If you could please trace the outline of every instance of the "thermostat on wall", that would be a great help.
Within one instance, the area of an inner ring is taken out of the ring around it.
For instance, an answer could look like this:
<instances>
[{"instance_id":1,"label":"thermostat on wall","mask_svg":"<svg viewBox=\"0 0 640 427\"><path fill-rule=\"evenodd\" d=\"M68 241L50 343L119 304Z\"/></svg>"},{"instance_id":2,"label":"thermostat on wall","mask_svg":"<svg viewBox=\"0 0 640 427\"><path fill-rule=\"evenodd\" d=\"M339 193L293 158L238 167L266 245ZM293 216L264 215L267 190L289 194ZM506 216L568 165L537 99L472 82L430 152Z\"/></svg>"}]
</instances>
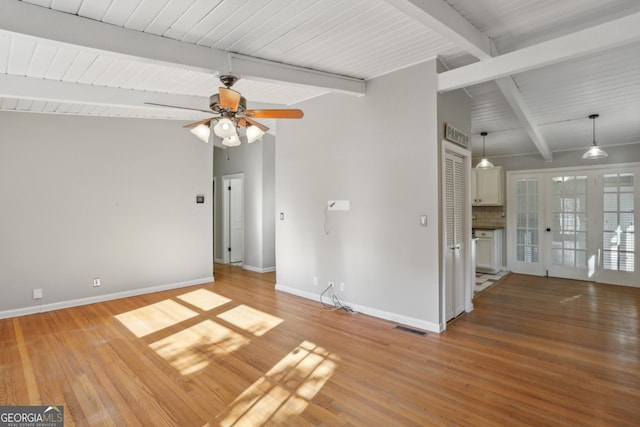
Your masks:
<instances>
[{"instance_id":1,"label":"thermostat on wall","mask_svg":"<svg viewBox=\"0 0 640 427\"><path fill-rule=\"evenodd\" d=\"M200 203L204 203L205 198L204 195L197 195L196 198L196 202L200 204Z\"/></svg>"}]
</instances>

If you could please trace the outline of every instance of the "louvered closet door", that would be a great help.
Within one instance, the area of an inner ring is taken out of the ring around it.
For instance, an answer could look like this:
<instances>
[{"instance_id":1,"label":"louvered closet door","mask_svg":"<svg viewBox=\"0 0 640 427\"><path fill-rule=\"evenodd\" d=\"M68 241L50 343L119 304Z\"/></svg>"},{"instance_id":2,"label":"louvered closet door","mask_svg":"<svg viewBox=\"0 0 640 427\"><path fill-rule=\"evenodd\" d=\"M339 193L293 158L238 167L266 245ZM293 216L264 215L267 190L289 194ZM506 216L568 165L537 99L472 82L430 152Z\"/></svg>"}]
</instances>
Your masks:
<instances>
[{"instance_id":1,"label":"louvered closet door","mask_svg":"<svg viewBox=\"0 0 640 427\"><path fill-rule=\"evenodd\" d=\"M445 296L447 321L455 317L464 311L464 254L465 194L465 178L464 159L448 151L445 156L445 236L446 247L445 256L445 286L446 292Z\"/></svg>"}]
</instances>

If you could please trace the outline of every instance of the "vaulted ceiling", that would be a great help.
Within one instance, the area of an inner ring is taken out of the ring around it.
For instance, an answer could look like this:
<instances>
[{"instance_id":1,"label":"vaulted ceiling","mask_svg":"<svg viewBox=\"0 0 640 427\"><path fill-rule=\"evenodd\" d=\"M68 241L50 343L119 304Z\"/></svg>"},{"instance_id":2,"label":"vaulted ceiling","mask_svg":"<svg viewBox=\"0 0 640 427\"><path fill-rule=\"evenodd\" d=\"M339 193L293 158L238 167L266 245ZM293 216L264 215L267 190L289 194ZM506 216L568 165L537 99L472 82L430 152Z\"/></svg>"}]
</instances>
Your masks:
<instances>
[{"instance_id":1,"label":"vaulted ceiling","mask_svg":"<svg viewBox=\"0 0 640 427\"><path fill-rule=\"evenodd\" d=\"M2 0L0 7L0 110L62 114L190 120L206 118L205 112L151 107L145 101L206 110L209 96L219 86L218 75L232 72L242 77L235 87L249 100L249 107L266 103L290 105L331 92L366 96L366 81L439 56L449 70L439 75L440 91L465 88L473 100L472 125L474 155L481 151L479 132L488 131L486 150L494 156L534 153L552 161L554 152L588 147L592 130L589 114L598 113L597 140L603 146L640 143L640 1L634 0L125 0Z\"/></svg>"}]
</instances>

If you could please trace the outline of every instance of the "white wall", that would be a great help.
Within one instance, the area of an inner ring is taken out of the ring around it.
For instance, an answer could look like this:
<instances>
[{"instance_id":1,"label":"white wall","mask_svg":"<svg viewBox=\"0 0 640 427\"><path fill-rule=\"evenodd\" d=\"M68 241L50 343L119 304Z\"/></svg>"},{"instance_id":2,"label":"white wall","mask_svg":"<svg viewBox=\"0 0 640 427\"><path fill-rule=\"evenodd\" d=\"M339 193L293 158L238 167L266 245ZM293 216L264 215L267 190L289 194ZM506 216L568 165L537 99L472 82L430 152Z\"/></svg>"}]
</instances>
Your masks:
<instances>
[{"instance_id":1,"label":"white wall","mask_svg":"<svg viewBox=\"0 0 640 427\"><path fill-rule=\"evenodd\" d=\"M346 291L339 296L368 313L431 330L439 330L439 296L438 187L439 165L435 60L367 82L367 95L361 98L336 94L328 95L296 105L306 113L302 121L279 121L276 155L276 211L285 213L285 220L276 222L277 288L315 299L329 280L346 283ZM348 199L352 203L350 212L328 212L329 236L324 232L324 209L328 199ZM428 214L429 228L419 227L420 214ZM313 286L313 276L319 278L319 286Z\"/></svg>"},{"instance_id":2,"label":"white wall","mask_svg":"<svg viewBox=\"0 0 640 427\"><path fill-rule=\"evenodd\" d=\"M244 173L244 246L243 267L255 271L272 271L275 267L275 236L273 231L275 227L274 208L274 175L275 137L267 133L261 140L251 144L244 143L239 146L228 149L215 148L214 159L214 175L216 179L216 210L215 251L217 261L224 260L223 217L223 204L224 185L223 175Z\"/></svg>"},{"instance_id":3,"label":"white wall","mask_svg":"<svg viewBox=\"0 0 640 427\"><path fill-rule=\"evenodd\" d=\"M1 112L0 120L0 316L32 311L41 304L45 308L102 299L115 295L140 293L155 287L172 287L212 280L211 201L212 150L210 145L201 144L182 128L182 122L129 119L78 117L70 116ZM40 302L32 299L32 288L42 288L44 297ZM196 194L206 195L206 204L195 204ZM102 287L93 288L93 277L101 277Z\"/></svg>"}]
</instances>

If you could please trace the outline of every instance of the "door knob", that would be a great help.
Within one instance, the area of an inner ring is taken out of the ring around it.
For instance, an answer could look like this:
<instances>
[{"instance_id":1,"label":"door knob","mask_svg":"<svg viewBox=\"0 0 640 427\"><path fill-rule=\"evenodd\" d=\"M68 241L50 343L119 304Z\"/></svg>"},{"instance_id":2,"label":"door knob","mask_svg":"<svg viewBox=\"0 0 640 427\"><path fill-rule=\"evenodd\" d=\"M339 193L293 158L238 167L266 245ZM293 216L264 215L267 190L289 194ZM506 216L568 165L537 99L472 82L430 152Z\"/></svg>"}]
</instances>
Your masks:
<instances>
[{"instance_id":1,"label":"door knob","mask_svg":"<svg viewBox=\"0 0 640 427\"><path fill-rule=\"evenodd\" d=\"M547 227L546 230L548 232L552 231L551 230L551 228Z\"/></svg>"}]
</instances>

